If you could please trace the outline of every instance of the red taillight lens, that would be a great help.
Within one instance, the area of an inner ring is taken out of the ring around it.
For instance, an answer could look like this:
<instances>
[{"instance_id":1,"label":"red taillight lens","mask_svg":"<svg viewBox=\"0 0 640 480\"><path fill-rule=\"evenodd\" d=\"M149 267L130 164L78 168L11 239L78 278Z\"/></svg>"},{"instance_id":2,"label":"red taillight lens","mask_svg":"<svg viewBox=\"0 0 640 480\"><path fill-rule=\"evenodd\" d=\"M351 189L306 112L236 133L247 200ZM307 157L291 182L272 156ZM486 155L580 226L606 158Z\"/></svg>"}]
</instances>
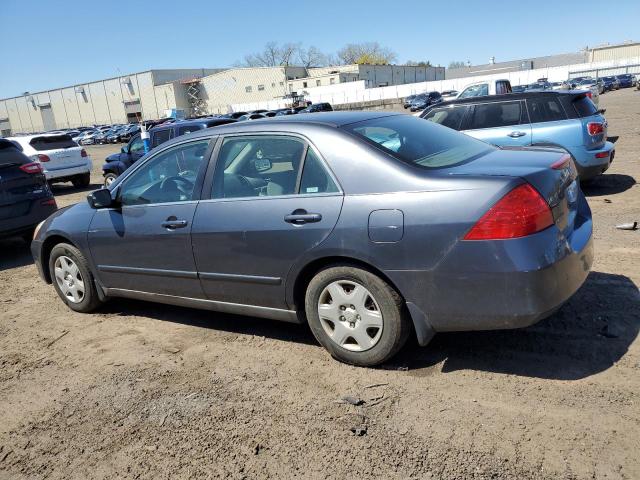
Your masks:
<instances>
[{"instance_id":1,"label":"red taillight lens","mask_svg":"<svg viewBox=\"0 0 640 480\"><path fill-rule=\"evenodd\" d=\"M42 162L49 162L50 160L49 156L48 156L44 154L38 154L37 156L39 161Z\"/></svg>"},{"instance_id":2,"label":"red taillight lens","mask_svg":"<svg viewBox=\"0 0 640 480\"><path fill-rule=\"evenodd\" d=\"M31 174L38 174L43 172L43 170L40 164L35 162L31 163L25 164L19 167L23 172Z\"/></svg>"},{"instance_id":3,"label":"red taillight lens","mask_svg":"<svg viewBox=\"0 0 640 480\"><path fill-rule=\"evenodd\" d=\"M595 158L599 158L597 159L603 158L607 158L609 156L609 152L600 152L595 154Z\"/></svg>"},{"instance_id":4,"label":"red taillight lens","mask_svg":"<svg viewBox=\"0 0 640 480\"><path fill-rule=\"evenodd\" d=\"M592 93L593 92L589 91L585 93L587 97L591 99L592 97Z\"/></svg>"},{"instance_id":5,"label":"red taillight lens","mask_svg":"<svg viewBox=\"0 0 640 480\"><path fill-rule=\"evenodd\" d=\"M40 202L42 206L57 206L56 202L54 198L52 198L50 199L44 200Z\"/></svg>"},{"instance_id":6,"label":"red taillight lens","mask_svg":"<svg viewBox=\"0 0 640 480\"><path fill-rule=\"evenodd\" d=\"M87 157L88 155L85 149L81 149L81 157Z\"/></svg>"},{"instance_id":7,"label":"red taillight lens","mask_svg":"<svg viewBox=\"0 0 640 480\"><path fill-rule=\"evenodd\" d=\"M485 213L465 236L463 240L497 240L523 237L543 230L554 224L553 217L550 207L541 195L530 184L522 184L509 192Z\"/></svg>"},{"instance_id":8,"label":"red taillight lens","mask_svg":"<svg viewBox=\"0 0 640 480\"><path fill-rule=\"evenodd\" d=\"M593 136L604 133L604 124L597 122L591 122L587 124L587 129L590 136Z\"/></svg>"}]
</instances>

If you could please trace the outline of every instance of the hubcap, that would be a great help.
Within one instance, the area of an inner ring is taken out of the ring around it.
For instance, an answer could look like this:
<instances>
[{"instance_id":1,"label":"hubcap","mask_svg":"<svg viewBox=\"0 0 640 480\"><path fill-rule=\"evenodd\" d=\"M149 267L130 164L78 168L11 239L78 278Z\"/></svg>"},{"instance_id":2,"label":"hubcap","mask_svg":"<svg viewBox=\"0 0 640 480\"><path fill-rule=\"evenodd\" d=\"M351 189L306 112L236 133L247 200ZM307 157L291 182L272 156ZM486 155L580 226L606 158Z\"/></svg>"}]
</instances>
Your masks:
<instances>
[{"instance_id":1,"label":"hubcap","mask_svg":"<svg viewBox=\"0 0 640 480\"><path fill-rule=\"evenodd\" d=\"M105 180L105 186L109 186L114 182L115 178L111 176L108 176Z\"/></svg>"},{"instance_id":2,"label":"hubcap","mask_svg":"<svg viewBox=\"0 0 640 480\"><path fill-rule=\"evenodd\" d=\"M331 283L325 287L320 296L318 303L318 312L321 324L325 332L334 343L347 350L359 352L371 349L378 343L382 334L383 326L383 319L381 311L373 295L363 286L356 282L349 280L339 280Z\"/></svg>"},{"instance_id":3,"label":"hubcap","mask_svg":"<svg viewBox=\"0 0 640 480\"><path fill-rule=\"evenodd\" d=\"M60 290L68 301L75 303L79 303L83 300L85 292L85 287L83 279L77 266L73 260L66 256L59 256L54 263L54 270L56 282Z\"/></svg>"}]
</instances>

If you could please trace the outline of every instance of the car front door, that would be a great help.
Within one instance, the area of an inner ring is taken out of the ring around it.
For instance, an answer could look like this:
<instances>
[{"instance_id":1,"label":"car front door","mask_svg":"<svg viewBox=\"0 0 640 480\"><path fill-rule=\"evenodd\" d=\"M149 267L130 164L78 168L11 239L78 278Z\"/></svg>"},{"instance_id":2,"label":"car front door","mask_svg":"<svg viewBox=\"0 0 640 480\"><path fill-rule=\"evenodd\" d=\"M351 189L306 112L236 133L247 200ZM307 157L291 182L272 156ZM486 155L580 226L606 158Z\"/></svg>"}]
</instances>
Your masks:
<instances>
[{"instance_id":1,"label":"car front door","mask_svg":"<svg viewBox=\"0 0 640 480\"><path fill-rule=\"evenodd\" d=\"M91 255L97 267L100 280L105 287L186 297L202 298L203 294L197 274L191 246L191 235L192 223L200 193L206 163L210 155L209 139L198 139L163 149L145 161L117 186L114 193L118 207L97 210L92 220L88 234Z\"/></svg>"},{"instance_id":2,"label":"car front door","mask_svg":"<svg viewBox=\"0 0 640 480\"><path fill-rule=\"evenodd\" d=\"M485 102L472 105L462 127L463 133L467 134L485 142L499 146L525 146L531 144L531 128L525 107L521 99L511 101Z\"/></svg>"},{"instance_id":3,"label":"car front door","mask_svg":"<svg viewBox=\"0 0 640 480\"><path fill-rule=\"evenodd\" d=\"M254 135L250 136L229 136L221 143L211 184L210 199L206 200L207 188L205 183L203 198L196 212L192 233L193 251L204 292L209 299L223 302L281 309L286 309L284 281L294 261L327 238L336 224L342 207L343 195L317 151L304 139L291 135Z\"/></svg>"}]
</instances>

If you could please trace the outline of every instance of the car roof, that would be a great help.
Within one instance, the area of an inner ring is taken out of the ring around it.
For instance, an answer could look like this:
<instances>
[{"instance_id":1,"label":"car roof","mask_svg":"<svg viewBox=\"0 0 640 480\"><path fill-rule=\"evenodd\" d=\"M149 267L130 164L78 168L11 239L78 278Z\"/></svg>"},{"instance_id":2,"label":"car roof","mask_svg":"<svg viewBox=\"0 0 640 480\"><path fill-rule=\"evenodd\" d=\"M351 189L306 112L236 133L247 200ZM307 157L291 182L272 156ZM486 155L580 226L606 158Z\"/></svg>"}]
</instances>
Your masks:
<instances>
[{"instance_id":1,"label":"car roof","mask_svg":"<svg viewBox=\"0 0 640 480\"><path fill-rule=\"evenodd\" d=\"M587 93L583 90L568 90L564 91L552 90L545 90L543 91L529 91L496 95L490 95L470 97L454 100L450 100L433 105L432 107L440 107L448 105L453 105L483 102L494 102L512 100L518 100L530 98L537 98L547 96L578 95Z\"/></svg>"}]
</instances>

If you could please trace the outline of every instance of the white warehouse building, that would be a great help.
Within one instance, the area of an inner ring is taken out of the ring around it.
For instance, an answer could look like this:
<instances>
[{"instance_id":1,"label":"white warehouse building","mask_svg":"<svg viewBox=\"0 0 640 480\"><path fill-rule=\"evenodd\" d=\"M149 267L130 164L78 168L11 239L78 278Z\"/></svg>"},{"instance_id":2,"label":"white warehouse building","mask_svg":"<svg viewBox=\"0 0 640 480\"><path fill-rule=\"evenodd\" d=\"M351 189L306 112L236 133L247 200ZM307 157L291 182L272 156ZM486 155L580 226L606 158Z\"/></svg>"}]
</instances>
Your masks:
<instances>
[{"instance_id":1,"label":"white warehouse building","mask_svg":"<svg viewBox=\"0 0 640 480\"><path fill-rule=\"evenodd\" d=\"M268 101L290 97L292 93L304 94L305 89L363 80L368 88L444 79L444 68L396 65L347 65L319 68L308 68L296 66L259 67L220 69L192 69L152 70L35 93L25 92L19 96L0 100L0 136L94 125L133 122L163 118L168 110L183 110L187 116L230 112L234 104Z\"/></svg>"}]
</instances>

